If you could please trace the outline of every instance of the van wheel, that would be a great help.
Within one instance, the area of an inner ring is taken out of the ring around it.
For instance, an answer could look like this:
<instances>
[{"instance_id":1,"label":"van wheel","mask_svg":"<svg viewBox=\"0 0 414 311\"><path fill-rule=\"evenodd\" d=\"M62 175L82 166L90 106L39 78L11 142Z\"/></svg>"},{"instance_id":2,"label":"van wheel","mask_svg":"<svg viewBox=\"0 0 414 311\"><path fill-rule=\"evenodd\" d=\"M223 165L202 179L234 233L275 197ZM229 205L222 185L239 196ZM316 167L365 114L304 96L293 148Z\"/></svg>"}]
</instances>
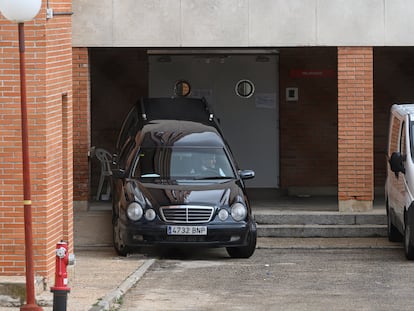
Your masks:
<instances>
[{"instance_id":1,"label":"van wheel","mask_svg":"<svg viewBox=\"0 0 414 311\"><path fill-rule=\"evenodd\" d=\"M402 235L392 222L392 218L390 209L387 201L387 207L386 205L387 213L387 230L388 240L391 242L401 242L403 237L402 236Z\"/></svg>"},{"instance_id":2,"label":"van wheel","mask_svg":"<svg viewBox=\"0 0 414 311\"><path fill-rule=\"evenodd\" d=\"M413 239L412 234L413 236L412 225L412 220L411 222L408 216L406 218L404 240L404 244L405 254L408 260L414 260L414 250Z\"/></svg>"},{"instance_id":3,"label":"van wheel","mask_svg":"<svg viewBox=\"0 0 414 311\"><path fill-rule=\"evenodd\" d=\"M119 218L118 216L114 216L113 223L113 242L114 248L117 254L124 257L127 256L130 251L129 247L126 246L123 239L123 232L121 232L119 222Z\"/></svg>"},{"instance_id":4,"label":"van wheel","mask_svg":"<svg viewBox=\"0 0 414 311\"><path fill-rule=\"evenodd\" d=\"M246 246L240 247L227 247L226 250L230 257L235 258L248 258L252 256L254 252L256 247L257 235L257 231L255 230L251 230L248 235L248 243Z\"/></svg>"}]
</instances>

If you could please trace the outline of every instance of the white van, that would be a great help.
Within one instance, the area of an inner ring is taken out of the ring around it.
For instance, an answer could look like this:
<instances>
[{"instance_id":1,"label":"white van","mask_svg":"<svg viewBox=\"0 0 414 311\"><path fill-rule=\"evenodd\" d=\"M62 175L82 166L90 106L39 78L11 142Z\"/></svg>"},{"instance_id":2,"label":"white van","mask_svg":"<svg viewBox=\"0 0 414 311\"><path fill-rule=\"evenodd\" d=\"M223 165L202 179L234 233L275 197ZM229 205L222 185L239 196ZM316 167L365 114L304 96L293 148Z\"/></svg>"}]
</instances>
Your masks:
<instances>
[{"instance_id":1,"label":"white van","mask_svg":"<svg viewBox=\"0 0 414 311\"><path fill-rule=\"evenodd\" d=\"M391 114L389 128L387 155L388 162L385 189L385 194L388 225L388 237L390 241L401 241L404 236L404 245L406 257L412 261L414 258L414 104L394 104L391 108Z\"/></svg>"}]
</instances>

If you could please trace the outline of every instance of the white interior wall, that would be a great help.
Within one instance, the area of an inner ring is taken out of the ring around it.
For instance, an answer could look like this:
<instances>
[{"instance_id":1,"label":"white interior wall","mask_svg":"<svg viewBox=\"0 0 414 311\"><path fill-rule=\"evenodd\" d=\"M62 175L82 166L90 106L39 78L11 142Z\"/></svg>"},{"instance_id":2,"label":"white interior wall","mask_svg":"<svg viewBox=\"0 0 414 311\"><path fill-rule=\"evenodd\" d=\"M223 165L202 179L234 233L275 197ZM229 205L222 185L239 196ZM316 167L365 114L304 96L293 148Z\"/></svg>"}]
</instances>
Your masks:
<instances>
[{"instance_id":1,"label":"white interior wall","mask_svg":"<svg viewBox=\"0 0 414 311\"><path fill-rule=\"evenodd\" d=\"M274 54L255 55L216 54L200 55L153 55L149 57L149 97L167 97L174 96L174 86L177 81L184 80L190 84L191 88L190 96L206 98L220 121L224 136L232 149L241 169L253 169L257 175L254 179L247 182L249 187L264 188L277 188L279 184L279 155L278 90L278 56ZM242 98L237 95L235 89L237 82L244 79L251 81L255 88L253 95L248 98Z\"/></svg>"}]
</instances>

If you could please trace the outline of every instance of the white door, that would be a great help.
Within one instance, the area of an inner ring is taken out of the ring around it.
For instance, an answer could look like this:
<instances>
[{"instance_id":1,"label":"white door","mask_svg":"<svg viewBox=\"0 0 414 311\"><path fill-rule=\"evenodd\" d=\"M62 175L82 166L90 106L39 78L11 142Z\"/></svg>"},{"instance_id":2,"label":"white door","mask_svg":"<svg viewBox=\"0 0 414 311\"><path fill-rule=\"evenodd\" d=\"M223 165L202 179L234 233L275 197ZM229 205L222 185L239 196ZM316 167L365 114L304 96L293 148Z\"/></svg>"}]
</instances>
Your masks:
<instances>
[{"instance_id":1,"label":"white door","mask_svg":"<svg viewBox=\"0 0 414 311\"><path fill-rule=\"evenodd\" d=\"M247 182L247 187L264 188L277 188L279 184L279 160L278 73L278 55L274 54L208 54L198 55L150 55L149 60L149 96L154 97L175 96L174 88L177 81L187 81L192 89L189 96L198 97L205 97L214 111L215 115L219 118L223 133L233 152L241 169L253 169L256 174L255 178Z\"/></svg>"}]
</instances>

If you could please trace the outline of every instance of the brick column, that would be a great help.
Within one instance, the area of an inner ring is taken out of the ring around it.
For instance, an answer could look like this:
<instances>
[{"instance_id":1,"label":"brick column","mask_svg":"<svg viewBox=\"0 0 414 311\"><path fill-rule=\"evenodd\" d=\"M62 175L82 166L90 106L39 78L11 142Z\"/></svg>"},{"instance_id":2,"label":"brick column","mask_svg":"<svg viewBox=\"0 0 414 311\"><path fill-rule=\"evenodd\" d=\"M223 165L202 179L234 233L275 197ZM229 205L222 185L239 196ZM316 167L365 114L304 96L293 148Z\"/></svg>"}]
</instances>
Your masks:
<instances>
[{"instance_id":1,"label":"brick column","mask_svg":"<svg viewBox=\"0 0 414 311\"><path fill-rule=\"evenodd\" d=\"M74 154L74 199L76 208L83 209L87 208L89 196L89 159L88 154L90 146L90 90L89 67L88 48L73 48L73 106L74 122L76 126L74 129L74 136L73 140L75 153Z\"/></svg>"},{"instance_id":2,"label":"brick column","mask_svg":"<svg viewBox=\"0 0 414 311\"><path fill-rule=\"evenodd\" d=\"M73 249L73 197L72 176L73 172L72 141L72 77L71 16L60 15L48 20L46 18L45 0L40 12L34 21L25 24L27 96L29 127L29 139L31 178L35 275L43 277L47 283L53 281L56 243L62 239L67 240ZM17 25L6 21L0 14L0 201L0 275L13 276L24 275L25 268L23 207L22 164L20 117L20 88ZM71 0L60 0L58 4L52 0L48 2L53 8L63 12L71 12Z\"/></svg>"},{"instance_id":3,"label":"brick column","mask_svg":"<svg viewBox=\"0 0 414 311\"><path fill-rule=\"evenodd\" d=\"M372 209L372 205L374 189L373 172L373 69L373 47L338 47L338 198L340 211L364 211Z\"/></svg>"}]
</instances>

